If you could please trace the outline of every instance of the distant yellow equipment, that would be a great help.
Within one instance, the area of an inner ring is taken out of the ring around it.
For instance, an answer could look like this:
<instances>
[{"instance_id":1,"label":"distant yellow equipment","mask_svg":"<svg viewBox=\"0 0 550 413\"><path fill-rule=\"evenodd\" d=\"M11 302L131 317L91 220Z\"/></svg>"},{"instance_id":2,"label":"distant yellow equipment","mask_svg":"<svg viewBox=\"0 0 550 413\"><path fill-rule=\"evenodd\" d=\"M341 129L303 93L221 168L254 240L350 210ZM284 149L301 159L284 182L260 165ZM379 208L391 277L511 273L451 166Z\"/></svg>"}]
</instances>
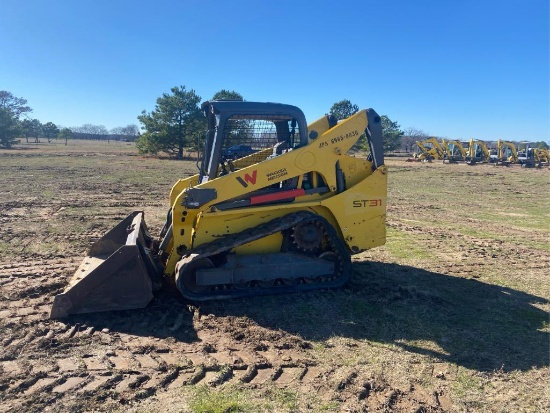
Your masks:
<instances>
[{"instance_id":1,"label":"distant yellow equipment","mask_svg":"<svg viewBox=\"0 0 550 413\"><path fill-rule=\"evenodd\" d=\"M153 290L161 284L163 278L174 281L183 296L193 301L242 297L340 287L347 282L351 274L351 255L385 244L386 235L387 168L384 164L381 121L374 109L363 110L340 123L330 114L307 126L302 110L290 105L233 101L210 101L201 105L208 122L199 174L178 181L172 188L166 222L158 240L149 235L142 212L135 212L93 245L88 256L66 290L55 298L51 313L52 318L64 317L68 314L144 307L152 297ZM351 156L348 152L362 136L366 137L370 153L367 158ZM234 158L236 145L246 149L247 156Z\"/></svg>"},{"instance_id":2,"label":"distant yellow equipment","mask_svg":"<svg viewBox=\"0 0 550 413\"><path fill-rule=\"evenodd\" d=\"M497 154L496 165L503 165L508 166L514 163L518 163L518 155L517 150L515 144L511 142L505 141L499 139L497 142Z\"/></svg>"},{"instance_id":3,"label":"distant yellow equipment","mask_svg":"<svg viewBox=\"0 0 550 413\"><path fill-rule=\"evenodd\" d=\"M439 142L435 137L431 137L426 139L422 141L416 141L416 146L420 149L421 153L417 157L420 161L425 162L430 162L433 160L442 160L445 156L445 152L443 148Z\"/></svg>"},{"instance_id":4,"label":"distant yellow equipment","mask_svg":"<svg viewBox=\"0 0 550 413\"><path fill-rule=\"evenodd\" d=\"M520 142L518 151L517 156L517 162L524 168L530 168L535 167L539 168L543 166L547 166L549 159L549 154L547 149L541 148L535 148L533 143L525 142Z\"/></svg>"},{"instance_id":5,"label":"distant yellow equipment","mask_svg":"<svg viewBox=\"0 0 550 413\"><path fill-rule=\"evenodd\" d=\"M477 163L485 163L492 162L496 159L496 155L492 159L490 151L484 141L471 139L469 143L468 149L466 157L466 164L473 165Z\"/></svg>"},{"instance_id":6,"label":"distant yellow equipment","mask_svg":"<svg viewBox=\"0 0 550 413\"><path fill-rule=\"evenodd\" d=\"M443 161L447 163L454 163L466 161L467 155L467 151L463 146L462 142L455 140L448 140L442 139L441 145L444 151L444 156Z\"/></svg>"}]
</instances>

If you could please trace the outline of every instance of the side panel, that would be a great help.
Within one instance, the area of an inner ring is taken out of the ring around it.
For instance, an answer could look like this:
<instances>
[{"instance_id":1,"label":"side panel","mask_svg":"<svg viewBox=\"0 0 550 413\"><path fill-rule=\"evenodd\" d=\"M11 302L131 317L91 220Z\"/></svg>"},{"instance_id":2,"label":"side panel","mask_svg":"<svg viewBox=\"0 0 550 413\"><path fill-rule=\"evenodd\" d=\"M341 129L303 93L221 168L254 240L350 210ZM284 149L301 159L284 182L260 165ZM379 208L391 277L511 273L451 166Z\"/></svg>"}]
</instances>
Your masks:
<instances>
[{"instance_id":1,"label":"side panel","mask_svg":"<svg viewBox=\"0 0 550 413\"><path fill-rule=\"evenodd\" d=\"M345 241L352 253L356 253L385 244L386 236L387 167L383 165L371 175L365 178L352 187L341 193L331 197L317 201L300 202L298 198L292 203L242 209L220 212L209 212L201 215L195 230L195 243L199 245L210 242L226 235L238 232L293 212L304 210L310 210L328 220L336 229ZM282 240L281 236L272 236L241 247L238 252L243 254L264 253L274 253L279 251Z\"/></svg>"},{"instance_id":2,"label":"side panel","mask_svg":"<svg viewBox=\"0 0 550 413\"><path fill-rule=\"evenodd\" d=\"M331 211L335 218L345 241L352 253L357 253L373 247L384 245L386 240L386 218L387 196L387 166L381 166L373 174L340 194L323 201L321 204Z\"/></svg>"}]
</instances>

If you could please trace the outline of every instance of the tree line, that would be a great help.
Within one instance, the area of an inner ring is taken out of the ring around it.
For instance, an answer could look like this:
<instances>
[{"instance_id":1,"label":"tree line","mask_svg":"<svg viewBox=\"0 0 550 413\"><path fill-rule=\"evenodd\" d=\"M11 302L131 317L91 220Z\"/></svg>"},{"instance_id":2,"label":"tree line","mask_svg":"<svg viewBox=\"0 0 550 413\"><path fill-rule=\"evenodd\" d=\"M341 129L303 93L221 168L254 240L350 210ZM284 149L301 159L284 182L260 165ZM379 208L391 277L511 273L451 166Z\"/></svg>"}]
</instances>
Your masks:
<instances>
[{"instance_id":1,"label":"tree line","mask_svg":"<svg viewBox=\"0 0 550 413\"><path fill-rule=\"evenodd\" d=\"M33 111L26 99L14 96L10 91L0 91L0 147L9 148L22 139L27 141L32 140L36 143L40 142L40 139L45 139L49 142L55 139L60 139L64 141L66 146L68 139L74 139L124 140L133 141L138 137L139 129L137 125L130 125L114 128L109 131L105 126L99 125L85 124L81 126L73 127L62 127L50 122L42 123L37 119L30 118L29 114Z\"/></svg>"},{"instance_id":2,"label":"tree line","mask_svg":"<svg viewBox=\"0 0 550 413\"><path fill-rule=\"evenodd\" d=\"M189 90L184 86L172 87L169 93L165 93L157 99L154 110L150 112L143 111L137 118L141 124L142 134L137 125L129 125L108 130L105 126L88 124L75 127L59 127L52 122L42 123L38 120L28 117L32 110L26 99L16 97L9 91L0 91L0 146L10 147L23 137L28 143L31 138L37 143L43 138L50 142L54 139L63 139L66 145L68 139L113 140L135 141L138 151L142 154L154 154L164 153L181 159L185 150L196 150L206 128L206 120L200 108L202 99L193 89ZM382 115L384 151L392 151L399 147L404 133L397 122L391 121L388 116ZM335 103L328 111L339 120L344 119L358 112L359 107L346 99ZM211 100L245 100L239 92L223 89L212 96Z\"/></svg>"},{"instance_id":3,"label":"tree line","mask_svg":"<svg viewBox=\"0 0 550 413\"><path fill-rule=\"evenodd\" d=\"M85 125L74 127L70 127L71 130L75 139L94 140L107 140L109 143L111 140L120 141L135 141L139 134L139 129L137 125L133 124L122 127L118 127L108 130L104 125L83 124Z\"/></svg>"},{"instance_id":4,"label":"tree line","mask_svg":"<svg viewBox=\"0 0 550 413\"><path fill-rule=\"evenodd\" d=\"M157 99L154 110L150 112L143 111L138 117L144 131L139 137L136 142L138 150L141 154L151 154L155 155L161 152L166 153L179 159L183 158L184 150L196 150L200 140L204 135L207 126L206 119L200 108L202 98L193 90L189 90L184 86L170 88L172 93L165 93ZM212 100L244 100L242 95L237 92L223 89L213 95Z\"/></svg>"},{"instance_id":5,"label":"tree line","mask_svg":"<svg viewBox=\"0 0 550 413\"><path fill-rule=\"evenodd\" d=\"M137 118L141 125L141 133L139 127L133 124L108 130L105 126L88 124L76 127L59 127L52 122L42 123L36 119L29 118L29 114L32 110L25 99L16 97L8 91L0 91L0 146L9 148L22 138L33 139L37 143L42 137L50 142L54 139L63 139L67 145L67 139L116 140L135 141L139 153L156 155L162 153L181 159L185 150L192 151L197 149L206 129L206 120L200 108L202 98L192 89L187 89L184 85L171 88L170 93L165 93L157 99L155 107L151 112L143 111ZM383 145L385 153L401 149L406 152L412 152L416 142L431 137L426 133L415 128L409 128L402 130L401 126L386 115L382 115ZM342 120L358 112L360 107L346 98L333 104L327 112ZM245 100L239 92L223 89L213 95L211 100ZM366 139L360 139L355 149L367 149ZM537 146L549 146L544 142L537 142Z\"/></svg>"},{"instance_id":6,"label":"tree line","mask_svg":"<svg viewBox=\"0 0 550 413\"><path fill-rule=\"evenodd\" d=\"M200 109L201 98L193 89L189 90L184 86L171 88L171 93L165 93L157 99L155 107L151 112L143 111L138 118L144 131L139 137L136 142L138 150L141 154L151 154L155 155L162 152L181 159L185 150L195 150L206 129L206 120ZM381 116L383 133L384 151L393 151L401 145L401 139L404 134L398 123L393 121L387 116ZM358 106L347 99L334 103L328 111L339 120L344 119L358 112ZM245 100L239 92L222 89L213 96L211 100L227 99L232 100ZM363 145L357 149L366 149L366 143L363 139Z\"/></svg>"}]
</instances>

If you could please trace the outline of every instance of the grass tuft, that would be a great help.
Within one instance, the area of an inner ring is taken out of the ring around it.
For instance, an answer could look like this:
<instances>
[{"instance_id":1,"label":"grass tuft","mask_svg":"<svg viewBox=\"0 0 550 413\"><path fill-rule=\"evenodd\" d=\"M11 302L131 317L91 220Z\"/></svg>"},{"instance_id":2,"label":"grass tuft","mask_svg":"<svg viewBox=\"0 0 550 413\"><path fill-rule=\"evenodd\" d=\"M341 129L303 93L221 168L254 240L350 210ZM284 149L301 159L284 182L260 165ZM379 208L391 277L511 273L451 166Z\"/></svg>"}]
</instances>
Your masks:
<instances>
[{"instance_id":1,"label":"grass tuft","mask_svg":"<svg viewBox=\"0 0 550 413\"><path fill-rule=\"evenodd\" d=\"M240 390L233 387L229 387L219 390L215 390L203 385L195 388L192 398L189 404L194 413L228 413L249 412L253 409L249 404L244 401L244 393Z\"/></svg>"}]
</instances>

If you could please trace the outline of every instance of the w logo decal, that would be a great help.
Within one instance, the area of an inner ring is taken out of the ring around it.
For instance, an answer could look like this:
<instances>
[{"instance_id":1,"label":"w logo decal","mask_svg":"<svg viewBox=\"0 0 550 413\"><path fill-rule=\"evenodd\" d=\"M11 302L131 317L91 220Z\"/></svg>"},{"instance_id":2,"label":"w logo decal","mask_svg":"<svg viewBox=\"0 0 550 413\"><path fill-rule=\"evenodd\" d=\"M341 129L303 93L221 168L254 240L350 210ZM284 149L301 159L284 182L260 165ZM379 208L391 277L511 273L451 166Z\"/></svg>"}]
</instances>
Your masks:
<instances>
[{"instance_id":1,"label":"w logo decal","mask_svg":"<svg viewBox=\"0 0 550 413\"><path fill-rule=\"evenodd\" d=\"M244 176L244 179L240 177L236 177L237 181L244 187L248 187L248 184L255 185L256 183L257 174L257 170L254 170L250 176L247 172Z\"/></svg>"}]
</instances>

